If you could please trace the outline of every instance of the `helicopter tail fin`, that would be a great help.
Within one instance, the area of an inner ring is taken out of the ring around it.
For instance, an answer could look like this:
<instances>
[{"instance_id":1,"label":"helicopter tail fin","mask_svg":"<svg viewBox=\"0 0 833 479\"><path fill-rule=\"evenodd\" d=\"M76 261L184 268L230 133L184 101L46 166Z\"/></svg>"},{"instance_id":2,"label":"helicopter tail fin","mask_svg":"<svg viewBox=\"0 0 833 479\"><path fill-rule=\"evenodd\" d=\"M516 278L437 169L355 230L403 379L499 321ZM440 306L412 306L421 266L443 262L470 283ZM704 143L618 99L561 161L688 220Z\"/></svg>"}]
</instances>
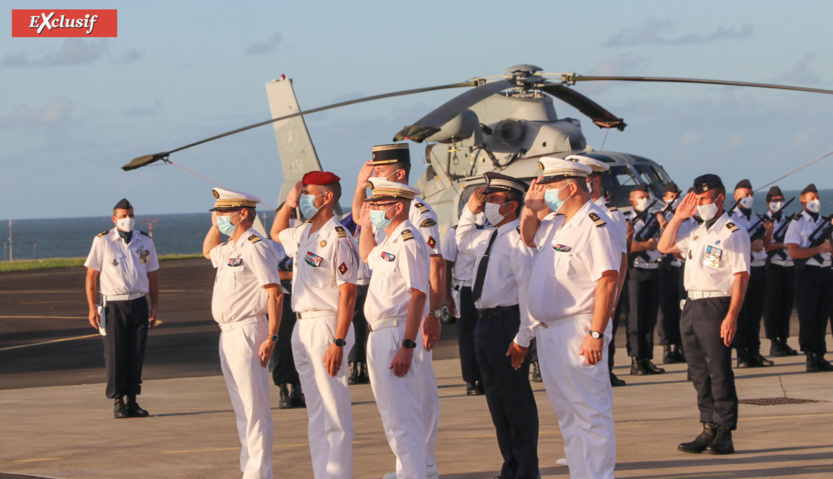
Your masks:
<instances>
[{"instance_id":1,"label":"helicopter tail fin","mask_svg":"<svg viewBox=\"0 0 833 479\"><path fill-rule=\"evenodd\" d=\"M289 191L303 176L306 172L322 170L321 166L302 116L273 123L284 178L284 182L281 188L279 204L285 201ZM266 87L272 119L299 112L300 110L292 85L292 79L283 78L269 82Z\"/></svg>"}]
</instances>

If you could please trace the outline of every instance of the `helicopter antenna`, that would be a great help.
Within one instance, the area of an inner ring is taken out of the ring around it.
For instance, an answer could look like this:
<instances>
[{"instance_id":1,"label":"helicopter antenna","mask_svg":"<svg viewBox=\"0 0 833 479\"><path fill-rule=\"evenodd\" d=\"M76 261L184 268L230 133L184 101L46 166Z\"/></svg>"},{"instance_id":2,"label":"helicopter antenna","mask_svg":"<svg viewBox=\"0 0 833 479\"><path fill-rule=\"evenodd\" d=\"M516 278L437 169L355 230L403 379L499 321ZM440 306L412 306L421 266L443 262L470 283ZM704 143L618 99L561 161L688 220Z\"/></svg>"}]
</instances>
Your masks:
<instances>
[{"instance_id":1,"label":"helicopter antenna","mask_svg":"<svg viewBox=\"0 0 833 479\"><path fill-rule=\"evenodd\" d=\"M182 166L172 162L169 160L165 162L179 168L186 172L191 174L225 189L230 189L230 188L218 182L197 173ZM275 209L275 208L265 203L261 202L260 204L267 208L271 209Z\"/></svg>"},{"instance_id":2,"label":"helicopter antenna","mask_svg":"<svg viewBox=\"0 0 833 479\"><path fill-rule=\"evenodd\" d=\"M610 130L608 129L605 130L605 135L601 145L600 150L604 151L604 147Z\"/></svg>"}]
</instances>

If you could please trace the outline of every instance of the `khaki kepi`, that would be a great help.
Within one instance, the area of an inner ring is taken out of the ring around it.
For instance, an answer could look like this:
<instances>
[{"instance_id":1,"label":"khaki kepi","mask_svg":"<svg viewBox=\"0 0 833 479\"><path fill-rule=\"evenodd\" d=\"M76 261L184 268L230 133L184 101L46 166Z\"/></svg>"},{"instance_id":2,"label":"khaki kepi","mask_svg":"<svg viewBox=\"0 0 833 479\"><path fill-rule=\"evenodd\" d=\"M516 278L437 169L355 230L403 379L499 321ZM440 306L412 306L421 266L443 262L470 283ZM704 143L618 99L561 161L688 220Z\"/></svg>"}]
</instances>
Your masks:
<instances>
[{"instance_id":1,"label":"khaki kepi","mask_svg":"<svg viewBox=\"0 0 833 479\"><path fill-rule=\"evenodd\" d=\"M221 188L212 188L212 193L216 200L213 208L208 211L215 211L230 210L245 207L256 207L257 204L261 202L260 198L242 192Z\"/></svg>"}]
</instances>

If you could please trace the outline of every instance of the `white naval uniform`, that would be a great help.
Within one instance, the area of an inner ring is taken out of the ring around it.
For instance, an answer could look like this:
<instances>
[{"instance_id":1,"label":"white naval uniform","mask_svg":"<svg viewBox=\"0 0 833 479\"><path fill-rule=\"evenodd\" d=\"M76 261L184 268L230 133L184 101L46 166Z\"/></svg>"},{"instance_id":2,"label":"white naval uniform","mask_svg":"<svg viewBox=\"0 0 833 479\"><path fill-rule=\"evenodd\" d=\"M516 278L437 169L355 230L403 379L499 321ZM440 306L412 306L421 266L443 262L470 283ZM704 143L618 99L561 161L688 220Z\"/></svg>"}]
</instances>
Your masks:
<instances>
[{"instance_id":1,"label":"white naval uniform","mask_svg":"<svg viewBox=\"0 0 833 479\"><path fill-rule=\"evenodd\" d=\"M367 263L373 272L365 305L365 314L370 330L367 348L368 369L372 388L382 420L389 445L396 456L396 471L398 479L426 479L426 470L425 423L423 419L423 403L421 372L417 367L417 351L414 352L412 365L405 377L397 377L389 367L400 348L404 336L412 288L423 292L428 296L430 292L429 279L430 265L427 247L410 221L404 221L392 232L391 237L374 247L367 258ZM427 301L421 316L427 315L428 307ZM422 341L419 334L416 339L418 350Z\"/></svg>"},{"instance_id":2,"label":"white naval uniform","mask_svg":"<svg viewBox=\"0 0 833 479\"><path fill-rule=\"evenodd\" d=\"M749 229L757 224L756 230L758 228L764 229L763 222L759 224L757 223L762 219L761 216L752 212L748 220L738 207L733 213L730 220L740 228L744 229L750 235L754 232ZM751 267L761 267L765 266L767 258L767 254L765 250L759 251L750 250L751 256Z\"/></svg>"},{"instance_id":3,"label":"white naval uniform","mask_svg":"<svg viewBox=\"0 0 833 479\"><path fill-rule=\"evenodd\" d=\"M118 229L114 228L106 232L98 235L93 241L91 250L85 262L84 266L100 272L100 291L102 295L111 296L139 293L147 294L149 290L149 283L147 273L157 271L159 266L157 255L152 239L144 233L134 230L129 244L125 243L118 233Z\"/></svg>"},{"instance_id":4,"label":"white naval uniform","mask_svg":"<svg viewBox=\"0 0 833 479\"><path fill-rule=\"evenodd\" d=\"M442 244L443 259L454 263L452 270L452 287L451 292L457 314L458 319L461 313L461 290L464 286L470 288L473 284L475 257L469 252L465 252L458 249L457 244L457 227L453 227L452 229L448 230Z\"/></svg>"},{"instance_id":5,"label":"white naval uniform","mask_svg":"<svg viewBox=\"0 0 833 479\"><path fill-rule=\"evenodd\" d=\"M745 229L737 227L737 231L725 225L730 222L728 216L724 213L707 230L705 222L689 232L677 233L675 244L687 261L684 273L684 285L687 292L707 292L716 296L731 296L736 273L749 272L750 245L749 237ZM723 255L724 250L733 253L729 255Z\"/></svg>"},{"instance_id":6,"label":"white naval uniform","mask_svg":"<svg viewBox=\"0 0 833 479\"><path fill-rule=\"evenodd\" d=\"M618 235L618 243L622 253L627 254L627 220L623 212L616 207L610 204L605 202L603 196L593 202L605 211L611 221L610 224L613 228L611 229Z\"/></svg>"},{"instance_id":7,"label":"white naval uniform","mask_svg":"<svg viewBox=\"0 0 833 479\"><path fill-rule=\"evenodd\" d=\"M212 314L221 329L219 348L221 365L237 421L238 432L241 444L240 465L244 478L272 478L271 452L273 443L273 425L269 400L268 369L261 366L259 354L260 345L268 339L268 295L264 287L271 284L280 287L277 259L274 251L254 229L250 228L234 243L230 241L214 247L210 253L212 264L217 270L212 299Z\"/></svg>"},{"instance_id":8,"label":"white naval uniform","mask_svg":"<svg viewBox=\"0 0 833 479\"><path fill-rule=\"evenodd\" d=\"M806 210L800 213L799 218L791 223L788 227L784 242L785 244L795 244L800 247L805 248L810 247L810 237L815 230L824 222L823 218L819 215L819 220L814 220ZM828 267L831 265L831 253L820 253L819 256L824 260L820 263L815 257L807 258L806 265Z\"/></svg>"},{"instance_id":9,"label":"white naval uniform","mask_svg":"<svg viewBox=\"0 0 833 479\"><path fill-rule=\"evenodd\" d=\"M773 251L773 257L770 259L771 263L784 267L790 267L794 265L785 245L782 249ZM771 211L768 211L764 216L765 220L772 222L773 226L773 243L775 242L774 233L784 226L784 222L788 221L792 222L789 215L782 213L779 219L775 220ZM789 228L789 224L783 233L784 242L786 240L786 234Z\"/></svg>"},{"instance_id":10,"label":"white naval uniform","mask_svg":"<svg viewBox=\"0 0 833 479\"><path fill-rule=\"evenodd\" d=\"M350 395L348 387L348 353L356 341L351 323L346 337L341 367L335 377L329 376L324 360L325 354L335 338L340 293L339 286L346 283L356 284L359 262L356 247L348 232L334 216L317 231L310 234L311 224L306 223L299 227L282 230L279 236L288 256L293 258L292 308L299 317L292 334L292 348L295 365L304 391L309 419L308 432L314 477L318 479L327 478L352 478L352 447L354 431Z\"/></svg>"},{"instance_id":11,"label":"white naval uniform","mask_svg":"<svg viewBox=\"0 0 833 479\"><path fill-rule=\"evenodd\" d=\"M612 391L609 376L607 357L612 327L609 322L604 335L603 357L597 364L590 366L579 353L583 341L590 331L594 307L596 286L605 271L620 271L621 257L619 238L615 231L608 227L609 218L601 207L589 201L565 224L565 215L556 215L540 224L534 240L538 250L534 256L529 286L529 309L532 316L541 323L529 328L522 328L516 341L520 346L528 345L533 331L536 338L542 378L562 432L571 478L612 478L615 464L615 436L612 409Z\"/></svg>"}]
</instances>

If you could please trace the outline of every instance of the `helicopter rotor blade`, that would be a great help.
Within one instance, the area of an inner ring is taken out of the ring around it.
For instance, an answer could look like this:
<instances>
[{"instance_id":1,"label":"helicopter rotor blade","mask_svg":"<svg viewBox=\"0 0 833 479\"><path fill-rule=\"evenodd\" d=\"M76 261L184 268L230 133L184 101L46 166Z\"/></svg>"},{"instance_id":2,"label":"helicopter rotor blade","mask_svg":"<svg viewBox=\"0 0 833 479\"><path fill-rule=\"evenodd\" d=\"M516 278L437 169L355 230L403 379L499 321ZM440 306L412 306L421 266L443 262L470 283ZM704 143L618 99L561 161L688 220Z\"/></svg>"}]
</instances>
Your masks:
<instances>
[{"instance_id":1,"label":"helicopter rotor blade","mask_svg":"<svg viewBox=\"0 0 833 479\"><path fill-rule=\"evenodd\" d=\"M716 80L706 79L660 77L611 76L587 76L572 74L565 74L561 76L561 82L569 85L579 81L620 81L643 82L680 83L707 84L763 88L826 94L833 94L832 90L763 83Z\"/></svg>"},{"instance_id":2,"label":"helicopter rotor blade","mask_svg":"<svg viewBox=\"0 0 833 479\"><path fill-rule=\"evenodd\" d=\"M354 104L389 98L446 89L476 86L480 83L476 80L464 82L414 89L393 92L365 97L332 104L279 117L249 125L201 140L163 153L141 156L122 166L123 170L127 171L138 168L162 159L166 159L170 154L218 139L283 120L346 106Z\"/></svg>"},{"instance_id":3,"label":"helicopter rotor blade","mask_svg":"<svg viewBox=\"0 0 833 479\"><path fill-rule=\"evenodd\" d=\"M601 106L589 98L573 89L561 84L547 83L537 88L543 91L574 107L587 116L600 128L615 128L622 132L625 128L626 124L623 119L617 117Z\"/></svg>"}]
</instances>

